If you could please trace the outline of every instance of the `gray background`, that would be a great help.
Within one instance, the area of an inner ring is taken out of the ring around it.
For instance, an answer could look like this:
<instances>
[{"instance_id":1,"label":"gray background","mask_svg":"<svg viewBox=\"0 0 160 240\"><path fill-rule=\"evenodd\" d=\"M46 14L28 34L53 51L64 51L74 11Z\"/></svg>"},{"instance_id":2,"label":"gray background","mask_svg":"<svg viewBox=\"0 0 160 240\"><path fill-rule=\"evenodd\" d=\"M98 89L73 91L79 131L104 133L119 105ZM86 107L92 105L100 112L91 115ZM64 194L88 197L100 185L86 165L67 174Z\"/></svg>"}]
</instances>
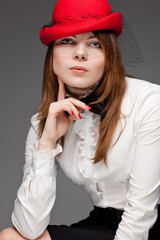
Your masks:
<instances>
[{"instance_id":1,"label":"gray background","mask_svg":"<svg viewBox=\"0 0 160 240\"><path fill-rule=\"evenodd\" d=\"M0 125L0 226L0 230L11 225L10 217L12 212L15 197L22 178L22 169L24 162L24 153L25 141L30 125L30 118L37 110L40 102L43 66L45 53L47 48L40 43L39 36L39 31L43 24L47 24L51 19L52 11L56 1L46 0L0 0L0 108L1 112ZM152 1L146 0L135 1L121 0L110 0L111 6L123 13L134 32L140 44L142 53L147 61L140 66L129 70L130 73L142 79L160 84L159 74L160 64L160 49L159 45L160 41L159 25L160 19L159 11L160 7L160 2L157 0ZM57 181L57 198L52 213L51 224L69 224L87 216L88 212L92 209L92 205L87 194L81 186L74 185L60 170Z\"/></svg>"}]
</instances>

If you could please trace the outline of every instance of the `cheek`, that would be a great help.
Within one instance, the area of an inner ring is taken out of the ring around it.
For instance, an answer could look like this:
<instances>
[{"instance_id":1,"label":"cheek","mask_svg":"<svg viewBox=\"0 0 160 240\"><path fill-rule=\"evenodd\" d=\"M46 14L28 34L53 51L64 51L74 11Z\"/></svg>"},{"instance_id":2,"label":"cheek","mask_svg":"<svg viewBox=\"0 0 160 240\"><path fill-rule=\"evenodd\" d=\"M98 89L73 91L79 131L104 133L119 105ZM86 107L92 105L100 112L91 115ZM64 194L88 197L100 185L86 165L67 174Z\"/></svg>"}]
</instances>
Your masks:
<instances>
[{"instance_id":1,"label":"cheek","mask_svg":"<svg viewBox=\"0 0 160 240\"><path fill-rule=\"evenodd\" d=\"M57 76L62 68L62 59L55 56L53 58L53 71L54 71Z\"/></svg>"},{"instance_id":2,"label":"cheek","mask_svg":"<svg viewBox=\"0 0 160 240\"><path fill-rule=\"evenodd\" d=\"M95 64L94 69L94 74L97 76L101 77L103 74L105 66L105 62L104 58L99 59Z\"/></svg>"},{"instance_id":3,"label":"cheek","mask_svg":"<svg viewBox=\"0 0 160 240\"><path fill-rule=\"evenodd\" d=\"M61 67L62 67L62 59L59 54L59 52L56 46L55 48L54 46L53 51L53 71L54 71L56 75L58 75Z\"/></svg>"},{"instance_id":4,"label":"cheek","mask_svg":"<svg viewBox=\"0 0 160 240\"><path fill-rule=\"evenodd\" d=\"M65 84L66 80L66 77L68 73L66 70L66 68L64 64L64 59L54 56L53 59L53 70L56 76L57 75ZM63 68L63 72L62 70Z\"/></svg>"},{"instance_id":5,"label":"cheek","mask_svg":"<svg viewBox=\"0 0 160 240\"><path fill-rule=\"evenodd\" d=\"M97 65L101 71L103 71L105 66L105 59L103 57L100 61L99 60Z\"/></svg>"}]
</instances>

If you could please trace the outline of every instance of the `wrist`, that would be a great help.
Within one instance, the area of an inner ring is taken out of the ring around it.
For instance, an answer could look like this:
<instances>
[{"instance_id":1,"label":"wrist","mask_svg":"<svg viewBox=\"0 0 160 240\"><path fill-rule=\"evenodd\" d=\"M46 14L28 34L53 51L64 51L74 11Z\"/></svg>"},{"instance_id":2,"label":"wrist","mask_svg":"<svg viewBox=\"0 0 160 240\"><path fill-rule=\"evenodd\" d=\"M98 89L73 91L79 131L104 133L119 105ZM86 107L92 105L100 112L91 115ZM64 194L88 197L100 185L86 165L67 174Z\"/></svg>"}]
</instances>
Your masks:
<instances>
[{"instance_id":1,"label":"wrist","mask_svg":"<svg viewBox=\"0 0 160 240\"><path fill-rule=\"evenodd\" d=\"M46 150L50 151L49 150L55 149L54 148L56 144L57 143L53 141L53 142L45 140L45 139L40 138L38 144L38 151Z\"/></svg>"}]
</instances>

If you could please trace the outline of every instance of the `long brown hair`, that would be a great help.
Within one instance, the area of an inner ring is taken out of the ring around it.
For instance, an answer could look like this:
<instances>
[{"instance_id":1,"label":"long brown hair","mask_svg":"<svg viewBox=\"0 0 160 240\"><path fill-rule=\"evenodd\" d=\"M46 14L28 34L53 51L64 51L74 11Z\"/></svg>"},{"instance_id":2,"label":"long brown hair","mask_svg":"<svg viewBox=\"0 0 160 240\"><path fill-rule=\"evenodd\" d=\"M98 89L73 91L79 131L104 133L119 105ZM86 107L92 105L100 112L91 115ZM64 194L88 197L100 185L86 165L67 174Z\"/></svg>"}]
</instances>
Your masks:
<instances>
[{"instance_id":1,"label":"long brown hair","mask_svg":"<svg viewBox=\"0 0 160 240\"><path fill-rule=\"evenodd\" d=\"M104 72L97 89L96 90L96 94L101 97L95 102L105 101L105 108L104 110L106 114L101 116L99 127L99 137L95 154L93 159L93 163L97 163L103 160L107 167L107 152L111 144L114 132L121 114L121 105L122 101L125 91L125 71L122 63L119 45L116 34L112 31L104 30L99 30L93 32L99 41L101 45L104 52L106 62ZM58 84L55 73L53 71L53 58L52 54L53 50L53 41L48 48L45 61L42 92L42 98L38 113L39 125L39 137L41 136L43 131L48 112L48 108L52 102L57 101L58 91ZM117 142L120 136L115 143Z\"/></svg>"}]
</instances>

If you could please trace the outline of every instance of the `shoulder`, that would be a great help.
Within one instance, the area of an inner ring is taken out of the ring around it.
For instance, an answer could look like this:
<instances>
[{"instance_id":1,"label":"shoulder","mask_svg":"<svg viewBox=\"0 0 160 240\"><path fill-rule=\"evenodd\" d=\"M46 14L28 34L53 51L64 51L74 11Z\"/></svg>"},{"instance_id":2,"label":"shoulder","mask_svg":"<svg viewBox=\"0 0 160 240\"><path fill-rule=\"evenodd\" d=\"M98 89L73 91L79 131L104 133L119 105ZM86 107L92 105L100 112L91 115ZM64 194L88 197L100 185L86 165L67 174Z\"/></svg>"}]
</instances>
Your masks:
<instances>
[{"instance_id":1,"label":"shoulder","mask_svg":"<svg viewBox=\"0 0 160 240\"><path fill-rule=\"evenodd\" d=\"M152 129L160 125L160 85L145 81L145 80L136 79L132 78L126 78L127 88L126 93L130 100L132 107L134 117L135 121L135 128L138 133L138 130L143 128L143 130L150 129Z\"/></svg>"},{"instance_id":2,"label":"shoulder","mask_svg":"<svg viewBox=\"0 0 160 240\"><path fill-rule=\"evenodd\" d=\"M152 83L148 81L136 78L127 77L125 78L126 80L127 90L128 90L130 94L134 94L138 97L139 94L141 94L146 91L146 90L154 92L152 91L154 91L158 93L160 93L160 85L153 83Z\"/></svg>"},{"instance_id":3,"label":"shoulder","mask_svg":"<svg viewBox=\"0 0 160 240\"><path fill-rule=\"evenodd\" d=\"M128 95L134 105L150 104L152 106L156 104L160 104L160 85L146 81L141 79L133 78L126 77L126 95Z\"/></svg>"},{"instance_id":4,"label":"shoulder","mask_svg":"<svg viewBox=\"0 0 160 240\"><path fill-rule=\"evenodd\" d=\"M145 118L145 116L149 116L150 115L154 112L157 116L159 119L160 111L160 85L149 82L145 80L134 78L126 77L126 89L124 97L122 102L121 109L122 114L126 116L130 116L134 117L135 120Z\"/></svg>"}]
</instances>

